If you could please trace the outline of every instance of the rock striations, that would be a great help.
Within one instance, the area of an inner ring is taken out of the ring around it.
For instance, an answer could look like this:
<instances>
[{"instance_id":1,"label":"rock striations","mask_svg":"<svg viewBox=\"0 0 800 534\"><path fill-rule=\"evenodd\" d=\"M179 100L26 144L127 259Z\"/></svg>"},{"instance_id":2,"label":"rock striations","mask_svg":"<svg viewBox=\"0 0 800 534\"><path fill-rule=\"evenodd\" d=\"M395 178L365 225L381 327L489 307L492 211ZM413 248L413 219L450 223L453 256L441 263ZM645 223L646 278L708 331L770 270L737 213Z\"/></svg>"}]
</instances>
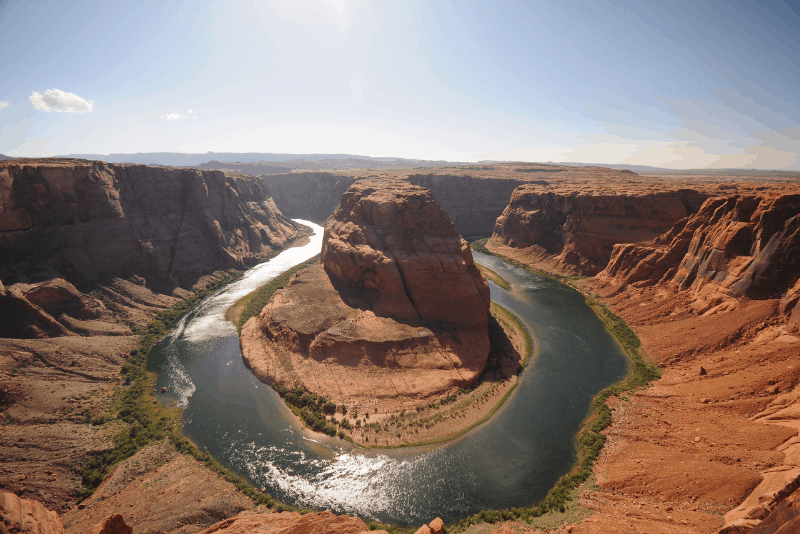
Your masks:
<instances>
[{"instance_id":1,"label":"rock striations","mask_svg":"<svg viewBox=\"0 0 800 534\"><path fill-rule=\"evenodd\" d=\"M296 225L280 213L258 179L215 171L111 164L94 161L70 160L9 160L0 163L0 278L6 284L63 278L75 283L91 282L135 273L165 292L175 287L189 288L202 276L220 268L239 268L253 264L266 253L279 248L298 234Z\"/></svg>"},{"instance_id":2,"label":"rock striations","mask_svg":"<svg viewBox=\"0 0 800 534\"><path fill-rule=\"evenodd\" d=\"M621 244L615 246L610 262L598 278L642 286L661 284L690 292L695 313L710 314L735 308L740 297L760 299L779 298L781 310L796 324L800 323L800 311L796 308L800 295L800 194L775 196L734 196L708 199L699 212L676 223L670 231L647 243Z\"/></svg>"},{"instance_id":3,"label":"rock striations","mask_svg":"<svg viewBox=\"0 0 800 534\"><path fill-rule=\"evenodd\" d=\"M243 358L256 375L265 382L304 387L337 403L386 409L410 406L456 387L464 387L474 382L485 368L490 348L488 334L489 286L474 264L469 247L427 189L394 180L362 180L352 185L343 196L340 206L326 222L321 263L297 273L284 290L278 293L259 315L247 321L241 333Z\"/></svg>"},{"instance_id":4,"label":"rock striations","mask_svg":"<svg viewBox=\"0 0 800 534\"><path fill-rule=\"evenodd\" d=\"M282 248L298 235L298 226L281 214L258 179L219 172L114 164L76 160L8 160L0 164L0 337L35 338L74 335L112 335L131 334L127 327L110 323L110 313L98 299L82 295L75 286L86 288L108 283L111 279L128 278L166 294L190 288L204 276L218 269L241 268L255 263L267 253Z\"/></svg>"},{"instance_id":5,"label":"rock striations","mask_svg":"<svg viewBox=\"0 0 800 534\"><path fill-rule=\"evenodd\" d=\"M615 194L598 194L591 192L550 190L548 187L536 184L525 184L514 190L507 208L497 220L492 238L498 243L519 249L533 247L539 250L543 256L555 256L556 265L565 271L592 276L602 270L608 262L615 244L645 241L659 236L699 207L706 195L690 190L659 192L634 191L629 194L622 192Z\"/></svg>"}]
</instances>

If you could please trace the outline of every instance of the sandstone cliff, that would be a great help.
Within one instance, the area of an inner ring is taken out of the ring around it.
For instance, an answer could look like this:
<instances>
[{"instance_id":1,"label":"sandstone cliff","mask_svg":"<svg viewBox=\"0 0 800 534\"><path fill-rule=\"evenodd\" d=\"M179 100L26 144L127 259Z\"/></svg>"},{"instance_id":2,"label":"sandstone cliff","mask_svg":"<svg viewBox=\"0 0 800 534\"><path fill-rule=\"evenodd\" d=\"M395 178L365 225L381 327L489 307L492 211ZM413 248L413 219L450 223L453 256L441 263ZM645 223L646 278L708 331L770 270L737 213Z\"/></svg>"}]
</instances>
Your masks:
<instances>
[{"instance_id":1,"label":"sandstone cliff","mask_svg":"<svg viewBox=\"0 0 800 534\"><path fill-rule=\"evenodd\" d=\"M267 382L300 385L339 404L344 403L385 409L389 405L412 404L475 381L487 364L488 350L489 286L475 266L469 248L428 190L400 181L360 181L351 186L326 224L321 265L302 270L261 312L243 327L241 341L244 359L258 377Z\"/></svg>"},{"instance_id":2,"label":"sandstone cliff","mask_svg":"<svg viewBox=\"0 0 800 534\"><path fill-rule=\"evenodd\" d=\"M654 285L660 283L691 294L694 311L701 314L731 309L737 305L737 298L781 299L781 310L795 323L800 316L796 309L800 294L800 194L776 196L734 196L708 199L697 214L681 220L665 234L647 243L615 245L609 265L598 277L641 286Z\"/></svg>"},{"instance_id":3,"label":"sandstone cliff","mask_svg":"<svg viewBox=\"0 0 800 534\"><path fill-rule=\"evenodd\" d=\"M635 191L612 194L598 194L592 191L564 191L535 184L525 184L514 190L509 205L498 219L494 228L493 241L518 249L533 247L545 255L553 256L557 266L568 272L591 275L600 272L608 263L614 244L644 241L660 235L698 208L705 195L693 190L680 190L661 192Z\"/></svg>"},{"instance_id":4,"label":"sandstone cliff","mask_svg":"<svg viewBox=\"0 0 800 534\"><path fill-rule=\"evenodd\" d=\"M308 220L321 224L331 215L338 205L342 195L355 180L353 177L325 172L298 172L294 173L262 176L258 179L265 185L277 206L286 216Z\"/></svg>"},{"instance_id":5,"label":"sandstone cliff","mask_svg":"<svg viewBox=\"0 0 800 534\"><path fill-rule=\"evenodd\" d=\"M61 521L57 513L46 508L39 502L26 499L21 499L9 492L0 491L0 533L17 534L64 534L64 529Z\"/></svg>"},{"instance_id":6,"label":"sandstone cliff","mask_svg":"<svg viewBox=\"0 0 800 534\"><path fill-rule=\"evenodd\" d=\"M463 236L486 236L491 235L498 217L503 213L515 188L526 182L522 179L474 177L469 175L429 174L425 175L413 174L408 176L409 182L429 189L435 199L446 212Z\"/></svg>"},{"instance_id":7,"label":"sandstone cliff","mask_svg":"<svg viewBox=\"0 0 800 534\"><path fill-rule=\"evenodd\" d=\"M297 235L296 225L281 214L258 179L219 172L114 164L77 160L10 160L0 163L0 278L6 284L63 278L78 284L137 274L165 293L177 287L189 288L202 276L220 268L238 268L255 263L264 254L281 247Z\"/></svg>"}]
</instances>

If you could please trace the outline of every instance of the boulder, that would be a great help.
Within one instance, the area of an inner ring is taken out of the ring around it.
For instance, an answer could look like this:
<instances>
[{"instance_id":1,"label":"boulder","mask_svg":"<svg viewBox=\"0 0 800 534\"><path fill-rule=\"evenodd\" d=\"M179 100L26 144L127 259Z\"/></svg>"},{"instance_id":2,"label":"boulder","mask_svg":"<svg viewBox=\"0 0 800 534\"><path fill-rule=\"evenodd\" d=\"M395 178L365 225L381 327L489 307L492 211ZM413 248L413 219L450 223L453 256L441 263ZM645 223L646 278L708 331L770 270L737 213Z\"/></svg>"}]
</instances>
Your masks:
<instances>
[{"instance_id":1,"label":"boulder","mask_svg":"<svg viewBox=\"0 0 800 534\"><path fill-rule=\"evenodd\" d=\"M132 534L133 528L126 523L120 514L111 514L95 525L89 534Z\"/></svg>"}]
</instances>

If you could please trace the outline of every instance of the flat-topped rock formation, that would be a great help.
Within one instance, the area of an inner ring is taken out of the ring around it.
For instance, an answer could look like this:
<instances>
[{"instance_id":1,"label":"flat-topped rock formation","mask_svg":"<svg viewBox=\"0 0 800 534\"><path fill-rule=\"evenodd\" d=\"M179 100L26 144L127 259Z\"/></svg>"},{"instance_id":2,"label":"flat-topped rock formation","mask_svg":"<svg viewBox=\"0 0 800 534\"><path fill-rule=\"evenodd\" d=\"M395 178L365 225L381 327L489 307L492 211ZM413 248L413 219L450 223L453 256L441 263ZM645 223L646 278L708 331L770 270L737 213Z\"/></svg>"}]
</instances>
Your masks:
<instances>
[{"instance_id":1,"label":"flat-topped rock formation","mask_svg":"<svg viewBox=\"0 0 800 534\"><path fill-rule=\"evenodd\" d=\"M470 249L428 190L397 180L363 180L352 185L344 195L339 207L326 223L321 262L296 274L284 290L275 295L259 316L248 320L242 331L241 341L244 360L262 381L293 387L301 386L338 404L353 404L370 407L414 404L457 387L465 387L476 380L486 365L489 349L488 323L490 298L488 284L473 263Z\"/></svg>"}]
</instances>

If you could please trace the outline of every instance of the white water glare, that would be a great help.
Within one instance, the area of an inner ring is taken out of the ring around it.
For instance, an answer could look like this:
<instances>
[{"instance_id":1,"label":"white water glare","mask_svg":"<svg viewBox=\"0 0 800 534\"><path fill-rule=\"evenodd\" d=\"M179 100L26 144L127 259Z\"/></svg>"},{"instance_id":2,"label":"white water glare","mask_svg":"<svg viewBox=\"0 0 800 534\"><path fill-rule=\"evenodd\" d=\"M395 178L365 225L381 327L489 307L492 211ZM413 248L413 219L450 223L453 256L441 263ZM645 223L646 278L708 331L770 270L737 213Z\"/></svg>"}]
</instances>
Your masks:
<instances>
[{"instance_id":1,"label":"white water glare","mask_svg":"<svg viewBox=\"0 0 800 534\"><path fill-rule=\"evenodd\" d=\"M190 342L196 343L224 336L228 336L236 333L236 327L229 321L225 321L225 313L237 300L265 284L286 270L320 253L324 228L309 221L295 219L299 223L311 227L315 233L310 238L310 243L301 247L292 247L282 252L277 256L266 263L261 264L248 270L241 279L229 285L222 291L206 299L198 308L191 321L186 325L181 334Z\"/></svg>"},{"instance_id":2,"label":"white water glare","mask_svg":"<svg viewBox=\"0 0 800 534\"><path fill-rule=\"evenodd\" d=\"M310 242L303 246L289 248L267 262L256 266L246 271L243 277L203 300L190 314L183 317L168 336L169 344L180 338L190 343L199 345L237 334L236 328L233 323L225 319L225 313L237 300L263 285L290 268L309 259L320 252L324 228L309 221L294 219L298 223L311 227L314 232L309 238ZM194 394L196 388L185 366L175 351L168 351L166 362L169 380L168 388L178 396L178 404L183 407L187 406L189 397Z\"/></svg>"}]
</instances>

